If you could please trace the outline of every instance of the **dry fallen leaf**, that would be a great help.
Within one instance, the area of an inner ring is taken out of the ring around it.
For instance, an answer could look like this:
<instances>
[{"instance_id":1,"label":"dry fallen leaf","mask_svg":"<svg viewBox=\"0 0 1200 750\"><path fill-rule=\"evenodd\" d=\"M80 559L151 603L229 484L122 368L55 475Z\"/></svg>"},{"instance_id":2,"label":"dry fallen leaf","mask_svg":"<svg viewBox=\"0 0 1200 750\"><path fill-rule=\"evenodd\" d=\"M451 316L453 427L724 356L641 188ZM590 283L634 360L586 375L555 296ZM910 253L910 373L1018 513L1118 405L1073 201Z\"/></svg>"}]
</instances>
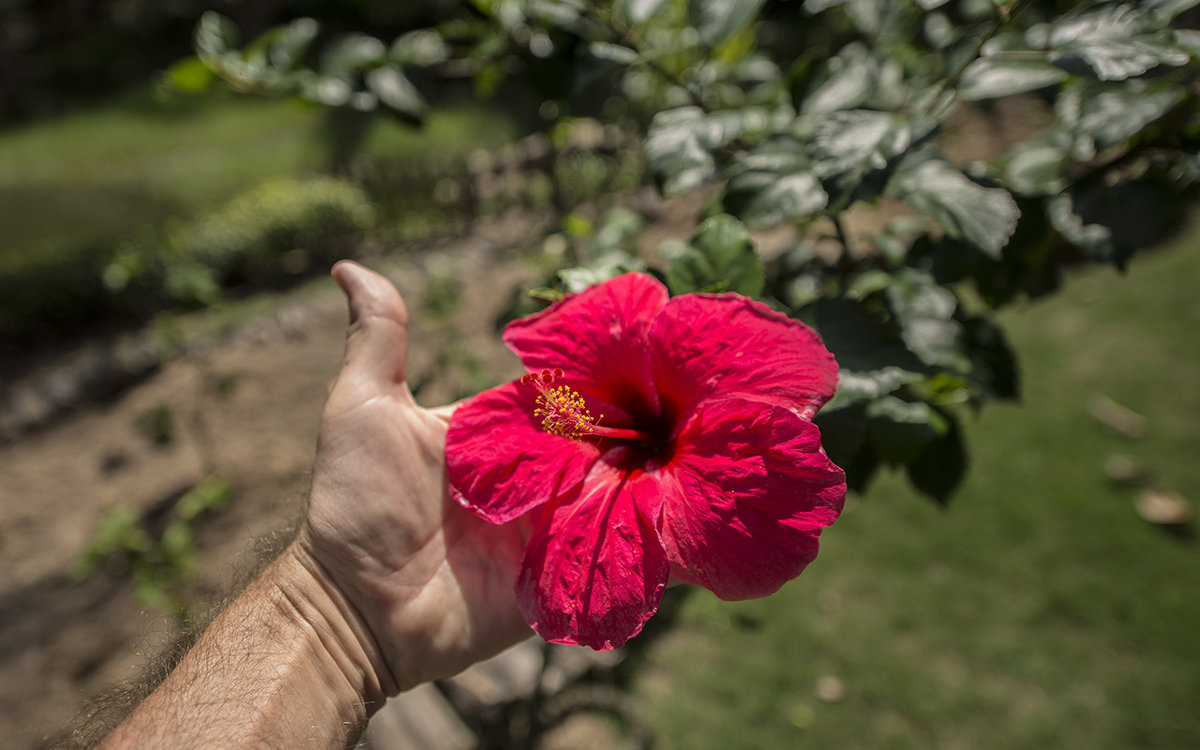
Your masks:
<instances>
[{"instance_id":1,"label":"dry fallen leaf","mask_svg":"<svg viewBox=\"0 0 1200 750\"><path fill-rule=\"evenodd\" d=\"M1105 395L1101 394L1091 399L1088 405L1089 413L1099 422L1106 427L1118 433L1131 438L1141 438L1144 434L1146 421L1144 416L1118 403Z\"/></svg>"}]
</instances>

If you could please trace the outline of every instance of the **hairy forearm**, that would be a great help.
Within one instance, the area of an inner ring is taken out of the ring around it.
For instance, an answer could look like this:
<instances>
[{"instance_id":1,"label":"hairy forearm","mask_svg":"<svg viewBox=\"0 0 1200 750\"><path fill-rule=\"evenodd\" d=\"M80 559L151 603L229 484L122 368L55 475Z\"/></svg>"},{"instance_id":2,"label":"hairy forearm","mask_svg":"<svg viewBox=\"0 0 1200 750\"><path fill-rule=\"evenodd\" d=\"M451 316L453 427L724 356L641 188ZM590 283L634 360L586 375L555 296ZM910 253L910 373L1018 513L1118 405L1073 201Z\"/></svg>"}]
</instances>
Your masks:
<instances>
[{"instance_id":1,"label":"hairy forearm","mask_svg":"<svg viewBox=\"0 0 1200 750\"><path fill-rule=\"evenodd\" d=\"M304 556L291 547L214 621L171 674L100 746L105 750L140 747L205 748L230 747L293 748L342 748L352 744L363 728L367 717L384 697L367 654L338 601L319 581Z\"/></svg>"}]
</instances>

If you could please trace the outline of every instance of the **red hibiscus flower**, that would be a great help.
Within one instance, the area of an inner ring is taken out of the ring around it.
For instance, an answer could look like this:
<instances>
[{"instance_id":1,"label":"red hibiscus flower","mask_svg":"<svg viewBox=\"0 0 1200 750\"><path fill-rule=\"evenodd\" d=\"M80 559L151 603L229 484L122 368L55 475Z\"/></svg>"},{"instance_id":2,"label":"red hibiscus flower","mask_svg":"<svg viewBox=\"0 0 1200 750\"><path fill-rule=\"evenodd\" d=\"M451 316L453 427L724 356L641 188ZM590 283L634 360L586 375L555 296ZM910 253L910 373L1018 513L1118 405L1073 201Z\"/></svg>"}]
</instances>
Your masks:
<instances>
[{"instance_id":1,"label":"red hibiscus flower","mask_svg":"<svg viewBox=\"0 0 1200 750\"><path fill-rule=\"evenodd\" d=\"M516 584L519 605L527 621L547 641L611 649L637 634L656 610L669 578L706 587L727 601L766 596L799 574L817 554L819 533L839 516L845 493L844 473L826 457L811 417L835 393L837 366L813 330L738 294L690 294L669 298L664 285L644 274L626 274L593 287L506 327L503 338L531 373L520 380L481 393L456 410L449 426L446 455L452 495L480 516L498 525L526 515L532 529Z\"/></svg>"}]
</instances>

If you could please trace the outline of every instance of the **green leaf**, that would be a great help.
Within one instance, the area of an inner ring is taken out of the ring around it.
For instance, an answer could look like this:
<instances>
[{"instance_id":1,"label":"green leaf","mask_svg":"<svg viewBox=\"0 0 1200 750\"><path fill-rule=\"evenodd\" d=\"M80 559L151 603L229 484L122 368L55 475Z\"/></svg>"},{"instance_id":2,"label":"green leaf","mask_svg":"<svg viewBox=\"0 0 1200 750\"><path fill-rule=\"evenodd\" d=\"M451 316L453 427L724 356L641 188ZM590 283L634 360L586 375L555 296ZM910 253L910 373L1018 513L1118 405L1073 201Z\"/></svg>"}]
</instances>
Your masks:
<instances>
[{"instance_id":1,"label":"green leaf","mask_svg":"<svg viewBox=\"0 0 1200 750\"><path fill-rule=\"evenodd\" d=\"M1176 43L1179 47L1194 59L1200 58L1200 31L1193 29L1175 29L1175 36Z\"/></svg>"},{"instance_id":2,"label":"green leaf","mask_svg":"<svg viewBox=\"0 0 1200 750\"><path fill-rule=\"evenodd\" d=\"M822 298L813 305L814 323L826 346L834 355L839 367L839 387L831 408L853 401L879 398L892 392L904 385L922 379L929 368L907 349L895 324L866 309L855 301L843 298Z\"/></svg>"},{"instance_id":3,"label":"green leaf","mask_svg":"<svg viewBox=\"0 0 1200 750\"><path fill-rule=\"evenodd\" d=\"M1171 186L1150 178L1123 182L1116 185L1095 185L1081 188L1055 197L1048 205L1048 215L1053 226L1065 238L1094 260L1108 262L1123 268L1130 255L1154 244L1179 215L1184 206L1183 197Z\"/></svg>"},{"instance_id":4,"label":"green leaf","mask_svg":"<svg viewBox=\"0 0 1200 750\"><path fill-rule=\"evenodd\" d=\"M945 421L946 428L943 433L926 443L914 460L908 463L906 470L909 480L916 489L940 504L945 505L960 485L968 467L967 453L957 420L947 414L939 412Z\"/></svg>"},{"instance_id":5,"label":"green leaf","mask_svg":"<svg viewBox=\"0 0 1200 750\"><path fill-rule=\"evenodd\" d=\"M973 367L971 376L989 395L1004 399L1017 399L1020 394L1020 378L1016 358L1001 328L989 319L981 317L971 317L962 322Z\"/></svg>"},{"instance_id":6,"label":"green leaf","mask_svg":"<svg viewBox=\"0 0 1200 750\"><path fill-rule=\"evenodd\" d=\"M548 303L554 303L560 301L565 297L565 293L561 290L548 287L537 287L526 290L526 294L532 299ZM515 315L510 320L516 317L522 317L535 311L532 309L519 315Z\"/></svg>"},{"instance_id":7,"label":"green leaf","mask_svg":"<svg viewBox=\"0 0 1200 750\"><path fill-rule=\"evenodd\" d=\"M645 220L641 215L629 209L617 205L605 212L592 236L590 243L592 250L596 252L606 252L610 250L623 249L636 250L635 243L638 234L645 225Z\"/></svg>"},{"instance_id":8,"label":"green leaf","mask_svg":"<svg viewBox=\"0 0 1200 750\"><path fill-rule=\"evenodd\" d=\"M847 15L858 30L868 37L879 37L889 22L896 17L896 11L895 4L882 3L877 0L846 0L842 5Z\"/></svg>"},{"instance_id":9,"label":"green leaf","mask_svg":"<svg viewBox=\"0 0 1200 750\"><path fill-rule=\"evenodd\" d=\"M838 405L860 401L876 399L895 392L904 386L920 381L923 376L906 368L888 365L875 370L861 371L843 369L839 370L839 381L837 394L833 403Z\"/></svg>"},{"instance_id":10,"label":"green leaf","mask_svg":"<svg viewBox=\"0 0 1200 750\"><path fill-rule=\"evenodd\" d=\"M879 66L865 46L857 43L850 43L825 64L826 78L798 102L797 110L803 115L816 115L858 107L866 103L875 90L879 72Z\"/></svg>"},{"instance_id":11,"label":"green leaf","mask_svg":"<svg viewBox=\"0 0 1200 750\"><path fill-rule=\"evenodd\" d=\"M874 169L883 169L891 159L905 151L912 142L912 131L905 119L892 113L868 110L849 110L831 113L814 128L810 152L816 173L823 178L850 172L861 172Z\"/></svg>"},{"instance_id":12,"label":"green leaf","mask_svg":"<svg viewBox=\"0 0 1200 750\"><path fill-rule=\"evenodd\" d=\"M618 4L617 13L634 26L643 24L650 20L667 4L667 0L624 0Z\"/></svg>"},{"instance_id":13,"label":"green leaf","mask_svg":"<svg viewBox=\"0 0 1200 750\"><path fill-rule=\"evenodd\" d=\"M584 3L573 0L522 0L527 8L528 18L537 20L543 27L556 28L582 36L584 27L580 22L583 17Z\"/></svg>"},{"instance_id":14,"label":"green leaf","mask_svg":"<svg viewBox=\"0 0 1200 750\"><path fill-rule=\"evenodd\" d=\"M1143 0L1142 6L1152 13L1164 23L1169 22L1185 11L1200 5L1200 0Z\"/></svg>"},{"instance_id":15,"label":"green leaf","mask_svg":"<svg viewBox=\"0 0 1200 750\"><path fill-rule=\"evenodd\" d=\"M933 48L939 50L948 50L962 35L961 31L956 27L954 23L945 13L939 12L926 13L922 21L922 29L924 36Z\"/></svg>"},{"instance_id":16,"label":"green leaf","mask_svg":"<svg viewBox=\"0 0 1200 750\"><path fill-rule=\"evenodd\" d=\"M701 130L704 125L704 112L697 107L683 107L658 113L652 120L645 141L645 149L651 170L662 178L662 192L668 197L685 193L702 185L716 174L716 161L705 144Z\"/></svg>"},{"instance_id":17,"label":"green leaf","mask_svg":"<svg viewBox=\"0 0 1200 750\"><path fill-rule=\"evenodd\" d=\"M884 3L877 0L806 0L804 10L813 15L830 8L840 6L857 29L868 37L877 37L903 16L906 9L897 8L895 3ZM946 0L922 0L939 4Z\"/></svg>"},{"instance_id":18,"label":"green leaf","mask_svg":"<svg viewBox=\"0 0 1200 750\"><path fill-rule=\"evenodd\" d=\"M962 327L954 317L958 307L957 299L952 292L936 283L926 274L912 270L904 270L895 276L885 293L893 313L899 325L901 336L906 346L926 364L959 372L966 372L971 365L964 351L964 339Z\"/></svg>"},{"instance_id":19,"label":"green leaf","mask_svg":"<svg viewBox=\"0 0 1200 750\"><path fill-rule=\"evenodd\" d=\"M1073 72L1089 71L1102 80L1121 80L1142 74L1160 65L1180 66L1189 62L1189 56L1176 45L1173 33L1161 20L1145 8L1130 4L1104 4L1082 8L1055 20L1046 33L1036 27L1030 31L1031 41L1052 50L1055 64Z\"/></svg>"},{"instance_id":20,"label":"green leaf","mask_svg":"<svg viewBox=\"0 0 1200 750\"><path fill-rule=\"evenodd\" d=\"M429 67L446 61L450 54L450 49L439 33L429 29L420 29L402 35L394 40L389 51L389 56L393 62L402 65L411 65L417 67Z\"/></svg>"},{"instance_id":21,"label":"green leaf","mask_svg":"<svg viewBox=\"0 0 1200 750\"><path fill-rule=\"evenodd\" d=\"M193 94L203 93L210 88L216 77L208 66L198 58L187 58L170 67L166 72L165 76L168 83L176 90L184 93Z\"/></svg>"},{"instance_id":22,"label":"green leaf","mask_svg":"<svg viewBox=\"0 0 1200 750\"><path fill-rule=\"evenodd\" d=\"M471 4L486 16L488 16L504 30L509 33L515 32L525 26L527 20L526 7L529 3L525 0L470 0Z\"/></svg>"},{"instance_id":23,"label":"green leaf","mask_svg":"<svg viewBox=\"0 0 1200 750\"><path fill-rule=\"evenodd\" d=\"M910 402L891 396L887 396L868 404L866 412L869 420L869 440L878 456L892 465L903 465L915 461L928 445L949 431L950 423L942 414L925 402Z\"/></svg>"},{"instance_id":24,"label":"green leaf","mask_svg":"<svg viewBox=\"0 0 1200 750\"><path fill-rule=\"evenodd\" d=\"M387 48L379 39L362 33L352 33L339 36L325 49L321 63L321 73L326 76L346 78L364 69L384 62L387 56Z\"/></svg>"},{"instance_id":25,"label":"green leaf","mask_svg":"<svg viewBox=\"0 0 1200 750\"><path fill-rule=\"evenodd\" d=\"M929 133L937 123L932 120L913 121L907 117L889 112L856 109L831 113L821 119L812 130L809 152L813 161L813 170L834 196L832 202L836 208L847 205L854 200L871 200L878 196L886 184L888 169L920 139Z\"/></svg>"},{"instance_id":26,"label":"green leaf","mask_svg":"<svg viewBox=\"0 0 1200 750\"><path fill-rule=\"evenodd\" d=\"M739 157L731 164L726 173L727 181L723 198L724 206L752 226L767 226L815 215L827 205L828 198L819 180L812 171L810 161L801 144L794 139L781 137L772 140Z\"/></svg>"},{"instance_id":27,"label":"green leaf","mask_svg":"<svg viewBox=\"0 0 1200 750\"><path fill-rule=\"evenodd\" d=\"M970 244L954 238L947 237L938 231L935 236L928 232L922 234L912 241L905 258L906 263L910 266L930 273L938 283L945 285L955 284L969 277L979 253L978 249Z\"/></svg>"},{"instance_id":28,"label":"green leaf","mask_svg":"<svg viewBox=\"0 0 1200 750\"><path fill-rule=\"evenodd\" d=\"M672 263L667 274L667 281L672 293L676 295L695 292L735 292L755 298L762 293L764 278L761 261L743 224L732 216L722 214L710 218L699 227L688 246Z\"/></svg>"},{"instance_id":29,"label":"green leaf","mask_svg":"<svg viewBox=\"0 0 1200 750\"><path fill-rule=\"evenodd\" d=\"M962 255L965 261L965 271L986 303L994 309L1012 302L1020 293L1035 298L1057 290L1060 282L1060 262L1056 247L1057 239L1046 215L1046 200L1039 198L1021 198L1018 202L1022 212L1015 232L998 260L988 257L976 248L966 243L950 255ZM953 243L959 241L947 238L942 243ZM939 281L948 283L939 273ZM939 268L935 265L933 269L936 274Z\"/></svg>"},{"instance_id":30,"label":"green leaf","mask_svg":"<svg viewBox=\"0 0 1200 750\"><path fill-rule=\"evenodd\" d=\"M804 11L810 14L815 15L830 8L839 6L844 4L848 0L804 0Z\"/></svg>"},{"instance_id":31,"label":"green leaf","mask_svg":"<svg viewBox=\"0 0 1200 750\"><path fill-rule=\"evenodd\" d=\"M415 120L421 120L427 109L426 103L417 90L396 64L389 64L367 71L364 80L368 89L378 97L379 101L396 113Z\"/></svg>"},{"instance_id":32,"label":"green leaf","mask_svg":"<svg viewBox=\"0 0 1200 750\"><path fill-rule=\"evenodd\" d=\"M320 31L320 25L312 18L298 18L286 25L278 28L264 35L269 42L267 58L271 65L284 69L294 69L300 65L310 45Z\"/></svg>"},{"instance_id":33,"label":"green leaf","mask_svg":"<svg viewBox=\"0 0 1200 750\"><path fill-rule=\"evenodd\" d=\"M1011 195L1005 189L984 187L944 160L934 157L902 164L888 185L888 192L939 223L949 235L967 240L992 257L998 256L1015 229L1020 212Z\"/></svg>"},{"instance_id":34,"label":"green leaf","mask_svg":"<svg viewBox=\"0 0 1200 750\"><path fill-rule=\"evenodd\" d=\"M660 111L652 120L645 141L645 151L652 171L661 179L663 194L669 197L687 192L700 186L715 176L717 170L716 159L711 152L742 136L755 136L767 131L776 125L780 115L758 107L707 113L695 105Z\"/></svg>"},{"instance_id":35,"label":"green leaf","mask_svg":"<svg viewBox=\"0 0 1200 750\"><path fill-rule=\"evenodd\" d=\"M957 87L961 99L971 101L1001 97L1040 89L1058 84L1067 79L1068 73L1046 60L1022 60L982 57L973 62L964 70Z\"/></svg>"},{"instance_id":36,"label":"green leaf","mask_svg":"<svg viewBox=\"0 0 1200 750\"><path fill-rule=\"evenodd\" d=\"M876 268L868 268L851 275L846 284L845 296L858 300L863 300L872 295L885 290L893 283L893 277L889 272Z\"/></svg>"},{"instance_id":37,"label":"green leaf","mask_svg":"<svg viewBox=\"0 0 1200 750\"><path fill-rule=\"evenodd\" d=\"M565 216L562 223L564 232L571 237L578 239L584 239L590 237L595 230L595 224L584 215L577 213L572 213Z\"/></svg>"},{"instance_id":38,"label":"green leaf","mask_svg":"<svg viewBox=\"0 0 1200 750\"><path fill-rule=\"evenodd\" d=\"M700 35L701 41L710 49L733 37L751 24L755 19L766 0L688 0L688 15L691 25L696 28Z\"/></svg>"},{"instance_id":39,"label":"green leaf","mask_svg":"<svg viewBox=\"0 0 1200 750\"><path fill-rule=\"evenodd\" d=\"M787 281L782 290L775 295L786 305L793 310L797 310L815 302L824 295L823 278L818 272L813 271L793 276Z\"/></svg>"},{"instance_id":40,"label":"green leaf","mask_svg":"<svg viewBox=\"0 0 1200 750\"><path fill-rule=\"evenodd\" d=\"M589 238L595 230L595 225L590 218L581 214L569 214L563 217L563 232L576 239L581 240Z\"/></svg>"},{"instance_id":41,"label":"green leaf","mask_svg":"<svg viewBox=\"0 0 1200 750\"><path fill-rule=\"evenodd\" d=\"M1045 196L1057 194L1067 185L1066 171L1070 163L1071 137L1060 131L1052 132L1018 144L1005 156L1003 163L1003 176L1008 187L1016 193L1029 196Z\"/></svg>"},{"instance_id":42,"label":"green leaf","mask_svg":"<svg viewBox=\"0 0 1200 750\"><path fill-rule=\"evenodd\" d=\"M184 521L191 521L207 513L221 509L227 504L233 493L232 483L222 475L212 474L207 477L200 483L188 491L176 502L175 509L180 519Z\"/></svg>"},{"instance_id":43,"label":"green leaf","mask_svg":"<svg viewBox=\"0 0 1200 750\"><path fill-rule=\"evenodd\" d=\"M198 57L208 65L213 66L222 58L229 54L234 49L238 42L238 31L236 26L230 19L216 12L208 11L201 16L194 33L193 42Z\"/></svg>"},{"instance_id":44,"label":"green leaf","mask_svg":"<svg viewBox=\"0 0 1200 750\"><path fill-rule=\"evenodd\" d=\"M596 58L626 66L636 63L640 58L636 51L628 47L608 42L597 41L588 43L587 48L589 54Z\"/></svg>"},{"instance_id":45,"label":"green leaf","mask_svg":"<svg viewBox=\"0 0 1200 750\"><path fill-rule=\"evenodd\" d=\"M560 270L557 275L566 293L578 293L596 284L626 273L645 270L645 263L621 250L613 250L602 255L586 265Z\"/></svg>"},{"instance_id":46,"label":"green leaf","mask_svg":"<svg viewBox=\"0 0 1200 750\"><path fill-rule=\"evenodd\" d=\"M338 107L346 105L354 94L354 90L350 83L340 77L326 76L315 76L301 81L299 93L301 97L309 101L332 107Z\"/></svg>"},{"instance_id":47,"label":"green leaf","mask_svg":"<svg viewBox=\"0 0 1200 750\"><path fill-rule=\"evenodd\" d=\"M194 550L194 534L189 524L179 521L175 521L168 525L164 530L159 543L161 551L167 559L177 564L185 561Z\"/></svg>"},{"instance_id":48,"label":"green leaf","mask_svg":"<svg viewBox=\"0 0 1200 750\"><path fill-rule=\"evenodd\" d=\"M847 469L857 453L862 449L867 433L866 403L857 401L835 409L826 408L821 410L813 420L820 430L821 443L829 458L840 467Z\"/></svg>"},{"instance_id":49,"label":"green leaf","mask_svg":"<svg viewBox=\"0 0 1200 750\"><path fill-rule=\"evenodd\" d=\"M1065 90L1056 103L1056 111L1060 120L1078 134L1088 136L1101 149L1118 144L1136 135L1168 113L1182 101L1187 93L1179 86L1151 86L1141 79L1117 83L1104 83L1084 81Z\"/></svg>"}]
</instances>

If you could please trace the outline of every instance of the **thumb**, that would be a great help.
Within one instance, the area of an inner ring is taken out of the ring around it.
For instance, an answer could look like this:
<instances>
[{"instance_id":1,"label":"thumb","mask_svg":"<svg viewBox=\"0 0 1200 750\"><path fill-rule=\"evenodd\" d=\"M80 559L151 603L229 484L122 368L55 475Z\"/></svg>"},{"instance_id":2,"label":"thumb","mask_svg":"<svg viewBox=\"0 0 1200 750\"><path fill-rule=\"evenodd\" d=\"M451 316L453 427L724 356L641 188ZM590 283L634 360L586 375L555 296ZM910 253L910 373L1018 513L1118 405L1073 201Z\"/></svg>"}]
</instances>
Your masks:
<instances>
[{"instance_id":1,"label":"thumb","mask_svg":"<svg viewBox=\"0 0 1200 750\"><path fill-rule=\"evenodd\" d=\"M369 397L405 381L407 361L407 310L396 288L388 279L352 261L341 261L334 265L331 274L348 298L350 322L348 327L344 362L339 381L348 380L355 390L367 389L362 395Z\"/></svg>"}]
</instances>

